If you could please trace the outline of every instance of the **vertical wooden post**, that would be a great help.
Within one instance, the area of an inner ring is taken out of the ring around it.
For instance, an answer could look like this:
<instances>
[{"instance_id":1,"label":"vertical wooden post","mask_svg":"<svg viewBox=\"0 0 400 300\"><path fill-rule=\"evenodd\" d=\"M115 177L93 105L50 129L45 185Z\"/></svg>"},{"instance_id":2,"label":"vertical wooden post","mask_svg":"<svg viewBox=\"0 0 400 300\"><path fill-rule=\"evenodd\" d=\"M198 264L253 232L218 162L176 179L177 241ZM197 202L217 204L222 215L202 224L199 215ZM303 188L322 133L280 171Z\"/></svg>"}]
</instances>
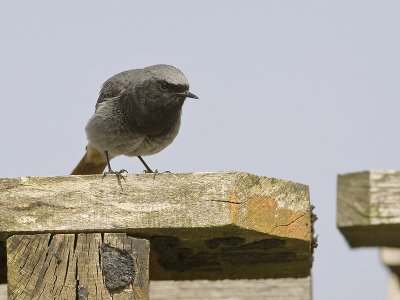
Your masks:
<instances>
[{"instance_id":1,"label":"vertical wooden post","mask_svg":"<svg viewBox=\"0 0 400 300\"><path fill-rule=\"evenodd\" d=\"M149 241L128 237L124 234L107 234L93 233L83 234L57 234L53 236L49 234L21 235L14 235L7 239L8 280L8 299L77 299L81 300L90 299L148 299L149 289Z\"/></svg>"},{"instance_id":2,"label":"vertical wooden post","mask_svg":"<svg viewBox=\"0 0 400 300\"><path fill-rule=\"evenodd\" d=\"M400 171L388 170L369 171L339 175L338 177L337 202L337 225L351 247L368 247L375 246L392 248L382 248L381 254L383 263L389 268L391 272L389 284L389 300L400 299L400 247L400 214L400 203L399 199L400 185Z\"/></svg>"},{"instance_id":3,"label":"vertical wooden post","mask_svg":"<svg viewBox=\"0 0 400 300\"><path fill-rule=\"evenodd\" d=\"M381 260L385 265L391 272L389 279L388 290L388 299L393 300L400 299L400 248L393 248L385 247L381 249Z\"/></svg>"}]
</instances>

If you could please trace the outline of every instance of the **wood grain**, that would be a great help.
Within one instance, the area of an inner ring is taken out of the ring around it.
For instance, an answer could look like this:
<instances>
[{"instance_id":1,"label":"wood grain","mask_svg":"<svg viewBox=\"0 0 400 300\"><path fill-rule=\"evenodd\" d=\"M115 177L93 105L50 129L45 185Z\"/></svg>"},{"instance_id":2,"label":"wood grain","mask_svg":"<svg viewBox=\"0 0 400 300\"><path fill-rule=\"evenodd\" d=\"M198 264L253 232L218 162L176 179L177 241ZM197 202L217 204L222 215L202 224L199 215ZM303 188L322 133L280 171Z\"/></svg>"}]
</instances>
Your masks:
<instances>
[{"instance_id":1,"label":"wood grain","mask_svg":"<svg viewBox=\"0 0 400 300\"><path fill-rule=\"evenodd\" d=\"M116 300L129 299L147 300L149 291L148 274L149 241L140 239L134 239L123 234L114 234L106 235L105 240L99 233L83 234L76 235L72 234L57 234L53 236L49 234L23 235L15 235L7 239L8 279L8 299L15 299L112 299ZM134 270L137 275L132 283L115 290L108 290L105 284L103 268L101 261L101 246L106 242L131 252L138 268Z\"/></svg>"}]
</instances>

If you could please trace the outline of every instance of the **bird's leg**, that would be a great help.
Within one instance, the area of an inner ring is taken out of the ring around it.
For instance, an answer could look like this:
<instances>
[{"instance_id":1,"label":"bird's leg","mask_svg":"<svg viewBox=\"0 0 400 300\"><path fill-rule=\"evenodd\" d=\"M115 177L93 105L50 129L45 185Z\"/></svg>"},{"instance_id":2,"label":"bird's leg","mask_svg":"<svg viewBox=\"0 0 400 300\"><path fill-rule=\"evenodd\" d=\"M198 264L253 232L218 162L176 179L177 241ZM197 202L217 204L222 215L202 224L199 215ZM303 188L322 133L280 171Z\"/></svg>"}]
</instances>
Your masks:
<instances>
[{"instance_id":1,"label":"bird's leg","mask_svg":"<svg viewBox=\"0 0 400 300\"><path fill-rule=\"evenodd\" d=\"M159 173L157 169L154 171L152 171L152 170L146 163L141 156L137 156L140 161L141 161L144 166L145 166L146 170L144 170L144 173L153 173L154 175L154 179L155 177L155 175ZM170 171L166 171L163 173L171 173Z\"/></svg>"},{"instance_id":2,"label":"bird's leg","mask_svg":"<svg viewBox=\"0 0 400 300\"><path fill-rule=\"evenodd\" d=\"M152 171L152 170L146 163L141 156L137 156L138 158L142 163L146 169L145 171L144 169L144 173L154 173L158 173L158 172L156 169L155 172Z\"/></svg>"},{"instance_id":3,"label":"bird's leg","mask_svg":"<svg viewBox=\"0 0 400 300\"><path fill-rule=\"evenodd\" d=\"M108 174L112 174L116 175L116 176L118 183L122 190L121 179L121 177L124 181L126 180L124 176L123 177L123 173L129 173L124 169L119 170L121 171L113 171L111 168L110 161L108 153L108 151L105 151L106 158L108 167L108 171L104 172L103 174L103 178L107 176Z\"/></svg>"}]
</instances>

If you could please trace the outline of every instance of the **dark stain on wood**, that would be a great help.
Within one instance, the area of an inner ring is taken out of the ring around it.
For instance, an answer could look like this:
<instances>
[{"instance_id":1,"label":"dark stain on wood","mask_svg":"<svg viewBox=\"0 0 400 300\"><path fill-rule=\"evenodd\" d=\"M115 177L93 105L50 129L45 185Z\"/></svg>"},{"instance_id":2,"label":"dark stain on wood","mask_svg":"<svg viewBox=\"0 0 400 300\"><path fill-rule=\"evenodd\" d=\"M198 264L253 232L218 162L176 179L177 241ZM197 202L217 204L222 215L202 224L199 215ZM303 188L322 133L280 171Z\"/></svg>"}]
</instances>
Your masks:
<instances>
[{"instance_id":1,"label":"dark stain on wood","mask_svg":"<svg viewBox=\"0 0 400 300\"><path fill-rule=\"evenodd\" d=\"M209 239L204 242L211 251L196 251L192 248L184 247L182 243L178 238L170 236L155 236L151 238L151 249L157 254L158 262L165 270L181 272L191 270L208 270L221 271L226 263L234 265L247 265L269 263L280 263L293 261L297 258L296 253L288 251L274 251L274 249L279 248L285 245L285 241L277 238L264 239L248 243L242 238L238 237L218 238Z\"/></svg>"},{"instance_id":2,"label":"dark stain on wood","mask_svg":"<svg viewBox=\"0 0 400 300\"><path fill-rule=\"evenodd\" d=\"M77 293L77 300L85 300L87 299L89 294L87 289L84 287L79 287Z\"/></svg>"},{"instance_id":3,"label":"dark stain on wood","mask_svg":"<svg viewBox=\"0 0 400 300\"><path fill-rule=\"evenodd\" d=\"M213 249L217 248L220 245L234 246L238 245L243 244L245 243L245 239L240 237L230 237L226 238L214 238L206 240L205 242L208 248Z\"/></svg>"},{"instance_id":4,"label":"dark stain on wood","mask_svg":"<svg viewBox=\"0 0 400 300\"><path fill-rule=\"evenodd\" d=\"M133 282L136 271L134 259L132 253L129 251L111 246L103 243L101 246L101 256L102 270L105 277L105 283L108 290L114 290L125 286Z\"/></svg>"}]
</instances>

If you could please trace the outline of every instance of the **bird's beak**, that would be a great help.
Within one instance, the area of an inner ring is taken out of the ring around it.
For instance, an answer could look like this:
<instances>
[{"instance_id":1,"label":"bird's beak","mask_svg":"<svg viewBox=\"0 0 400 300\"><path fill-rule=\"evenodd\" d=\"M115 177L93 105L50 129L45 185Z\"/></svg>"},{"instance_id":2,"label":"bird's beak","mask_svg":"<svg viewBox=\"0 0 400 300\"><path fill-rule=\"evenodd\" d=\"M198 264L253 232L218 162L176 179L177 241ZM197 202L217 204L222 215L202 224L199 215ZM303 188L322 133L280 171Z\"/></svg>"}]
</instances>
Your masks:
<instances>
[{"instance_id":1,"label":"bird's beak","mask_svg":"<svg viewBox=\"0 0 400 300\"><path fill-rule=\"evenodd\" d=\"M198 96L197 96L189 91L186 92L186 97L195 99L199 99Z\"/></svg>"},{"instance_id":2,"label":"bird's beak","mask_svg":"<svg viewBox=\"0 0 400 300\"><path fill-rule=\"evenodd\" d=\"M184 91L186 92L178 93L176 94L179 95L184 96L186 97L195 99L199 99L198 96L197 96L189 91Z\"/></svg>"}]
</instances>

